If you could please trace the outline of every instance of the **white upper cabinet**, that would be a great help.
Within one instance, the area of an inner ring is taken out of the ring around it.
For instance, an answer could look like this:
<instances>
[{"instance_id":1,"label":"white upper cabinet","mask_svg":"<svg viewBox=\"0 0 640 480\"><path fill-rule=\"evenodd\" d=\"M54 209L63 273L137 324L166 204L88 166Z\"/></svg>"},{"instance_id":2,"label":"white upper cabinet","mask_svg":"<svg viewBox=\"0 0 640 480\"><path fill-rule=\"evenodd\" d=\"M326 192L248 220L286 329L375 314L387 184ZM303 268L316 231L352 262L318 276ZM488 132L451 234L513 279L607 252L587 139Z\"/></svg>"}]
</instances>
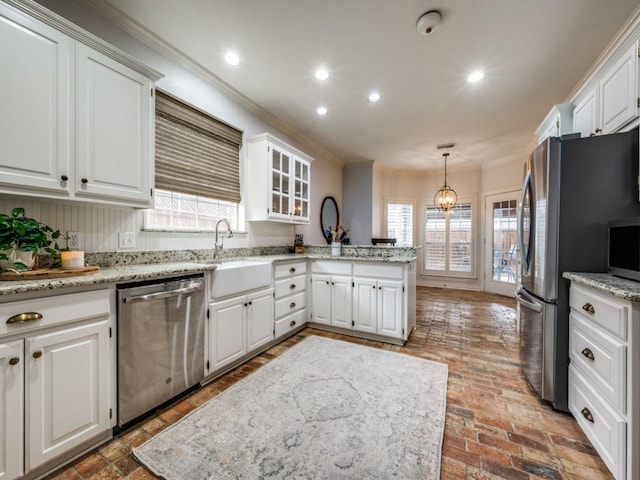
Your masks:
<instances>
[{"instance_id":1,"label":"white upper cabinet","mask_svg":"<svg viewBox=\"0 0 640 480\"><path fill-rule=\"evenodd\" d=\"M88 47L78 44L77 49L77 160L75 190L78 197L100 197L147 203L151 197L151 180L153 173L152 149L153 114L152 81L145 76Z\"/></svg>"},{"instance_id":2,"label":"white upper cabinet","mask_svg":"<svg viewBox=\"0 0 640 480\"><path fill-rule=\"evenodd\" d=\"M247 161L245 167L246 202L245 207L246 219L250 221L260 221L267 220L291 223L309 223L310 205L311 157L269 134L265 133L253 137L247 140Z\"/></svg>"},{"instance_id":3,"label":"white upper cabinet","mask_svg":"<svg viewBox=\"0 0 640 480\"><path fill-rule=\"evenodd\" d=\"M638 50L637 43L634 43L624 54L604 75L600 83L600 126L604 134L614 132L619 130L638 116Z\"/></svg>"},{"instance_id":4,"label":"white upper cabinet","mask_svg":"<svg viewBox=\"0 0 640 480\"><path fill-rule=\"evenodd\" d=\"M598 95L597 97L598 90L595 86L575 107L573 115L573 119L574 131L581 134L582 137L592 136L601 132L601 130L598 126Z\"/></svg>"},{"instance_id":5,"label":"white upper cabinet","mask_svg":"<svg viewBox=\"0 0 640 480\"><path fill-rule=\"evenodd\" d=\"M12 47L0 49L0 60L3 70L0 80L0 193L67 199L145 207L151 205L153 180L154 103L153 92L154 82L160 75L72 24L52 14L36 2L24 3L13 1L0 3L0 44Z\"/></svg>"},{"instance_id":6,"label":"white upper cabinet","mask_svg":"<svg viewBox=\"0 0 640 480\"><path fill-rule=\"evenodd\" d=\"M612 133L633 128L637 123L639 106L638 87L638 42L634 41L632 45L628 46L614 63L597 71L595 84L580 94L573 113L573 121L574 131L578 132L584 137Z\"/></svg>"},{"instance_id":7,"label":"white upper cabinet","mask_svg":"<svg viewBox=\"0 0 640 480\"><path fill-rule=\"evenodd\" d=\"M63 180L70 176L70 155L73 130L71 94L74 42L71 38L50 27L23 15L0 3L0 46L0 64L3 72L0 76L0 103L2 110L0 117L0 192L8 187L17 192L25 187L42 191L50 191L62 197L69 196L68 184Z\"/></svg>"},{"instance_id":8,"label":"white upper cabinet","mask_svg":"<svg viewBox=\"0 0 640 480\"><path fill-rule=\"evenodd\" d=\"M556 137L573 132L573 120L572 116L573 110L573 104L569 103L560 104L554 105L536 131L539 143L549 137Z\"/></svg>"}]
</instances>

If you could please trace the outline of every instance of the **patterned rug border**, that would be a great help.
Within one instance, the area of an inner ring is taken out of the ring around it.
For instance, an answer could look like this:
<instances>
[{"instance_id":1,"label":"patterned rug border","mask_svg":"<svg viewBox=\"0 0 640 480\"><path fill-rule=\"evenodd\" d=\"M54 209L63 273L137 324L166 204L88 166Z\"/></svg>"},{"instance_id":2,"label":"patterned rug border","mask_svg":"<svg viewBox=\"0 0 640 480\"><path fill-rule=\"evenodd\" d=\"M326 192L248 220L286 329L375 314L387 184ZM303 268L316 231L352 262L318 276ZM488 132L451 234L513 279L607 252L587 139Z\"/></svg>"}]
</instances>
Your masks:
<instances>
[{"instance_id":1,"label":"patterned rug border","mask_svg":"<svg viewBox=\"0 0 640 480\"><path fill-rule=\"evenodd\" d=\"M441 467L441 454L443 441L447 402L448 374L448 365L443 363L400 352L327 337L311 334L296 344L290 347L283 353L236 382L229 387L208 400L187 414L177 421L150 438L140 445L132 449L132 456L158 477L165 478L160 470L151 466L149 460L144 460L145 455L142 451L144 447L158 440L160 436L180 427L183 422L198 414L210 404L218 402L228 395L232 395L246 383L251 382L254 375L269 367L273 369L281 363L289 363L288 357L292 356L299 350L314 342L325 343L338 343L359 349L368 349L385 354L390 354L399 357L406 357L432 365L437 368L444 369L444 390L439 413L442 419L442 424L437 441L437 451L441 453L437 458L437 467L438 476L433 479L438 480Z\"/></svg>"}]
</instances>

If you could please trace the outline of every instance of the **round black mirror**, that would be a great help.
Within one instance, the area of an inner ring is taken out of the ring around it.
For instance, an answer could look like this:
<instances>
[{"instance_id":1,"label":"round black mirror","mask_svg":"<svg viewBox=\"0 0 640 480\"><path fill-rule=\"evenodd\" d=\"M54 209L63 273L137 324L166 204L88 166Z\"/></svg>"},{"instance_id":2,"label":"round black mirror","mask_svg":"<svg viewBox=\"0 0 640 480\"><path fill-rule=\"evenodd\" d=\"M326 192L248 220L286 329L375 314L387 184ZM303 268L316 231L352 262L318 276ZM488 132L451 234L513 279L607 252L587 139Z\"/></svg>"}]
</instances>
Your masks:
<instances>
[{"instance_id":1,"label":"round black mirror","mask_svg":"<svg viewBox=\"0 0 640 480\"><path fill-rule=\"evenodd\" d=\"M331 196L327 196L322 200L320 215L321 228L323 235L329 245L332 241L331 234L332 231L337 231L340 225L339 222L339 212L336 200Z\"/></svg>"}]
</instances>

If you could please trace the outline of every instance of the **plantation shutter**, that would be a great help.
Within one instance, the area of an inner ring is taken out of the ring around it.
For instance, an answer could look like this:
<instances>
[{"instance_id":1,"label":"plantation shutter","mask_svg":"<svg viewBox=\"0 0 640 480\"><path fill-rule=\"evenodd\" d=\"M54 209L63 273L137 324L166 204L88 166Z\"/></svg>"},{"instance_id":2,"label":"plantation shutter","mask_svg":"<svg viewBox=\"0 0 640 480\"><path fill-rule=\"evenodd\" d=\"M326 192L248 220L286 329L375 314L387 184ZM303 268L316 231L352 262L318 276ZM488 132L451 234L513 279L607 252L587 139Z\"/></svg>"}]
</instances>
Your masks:
<instances>
[{"instance_id":1,"label":"plantation shutter","mask_svg":"<svg viewBox=\"0 0 640 480\"><path fill-rule=\"evenodd\" d=\"M387 203L387 237L396 239L396 245L401 246L413 246L413 205L409 203Z\"/></svg>"},{"instance_id":2,"label":"plantation shutter","mask_svg":"<svg viewBox=\"0 0 640 480\"><path fill-rule=\"evenodd\" d=\"M161 92L156 91L156 131L155 149L156 153L155 180L155 188L181 193L200 196L236 203L240 202L239 150L243 133Z\"/></svg>"},{"instance_id":3,"label":"plantation shutter","mask_svg":"<svg viewBox=\"0 0 640 480\"><path fill-rule=\"evenodd\" d=\"M425 246L424 250L425 270L446 271L446 247L447 221L446 212L441 211L434 206L427 206L425 209Z\"/></svg>"}]
</instances>

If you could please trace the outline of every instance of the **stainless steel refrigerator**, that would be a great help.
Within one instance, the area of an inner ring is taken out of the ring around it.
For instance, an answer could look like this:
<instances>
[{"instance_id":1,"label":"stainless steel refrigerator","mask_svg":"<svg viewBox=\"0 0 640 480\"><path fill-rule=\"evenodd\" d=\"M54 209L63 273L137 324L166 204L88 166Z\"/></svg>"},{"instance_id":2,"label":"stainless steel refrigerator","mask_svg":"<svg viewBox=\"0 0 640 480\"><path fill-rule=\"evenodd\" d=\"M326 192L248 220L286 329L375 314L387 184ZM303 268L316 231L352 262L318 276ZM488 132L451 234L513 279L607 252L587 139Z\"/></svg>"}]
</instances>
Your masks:
<instances>
[{"instance_id":1,"label":"stainless steel refrigerator","mask_svg":"<svg viewBox=\"0 0 640 480\"><path fill-rule=\"evenodd\" d=\"M525 163L523 188L519 207L518 234L520 246L520 284L516 294L520 312L520 354L523 373L530 385L542 399L549 401L558 410L568 411L569 317L569 281L561 277L564 271L607 272L608 226L609 220L640 215L640 202L638 198L638 128L629 132L585 138L550 138L538 146Z\"/></svg>"}]
</instances>

